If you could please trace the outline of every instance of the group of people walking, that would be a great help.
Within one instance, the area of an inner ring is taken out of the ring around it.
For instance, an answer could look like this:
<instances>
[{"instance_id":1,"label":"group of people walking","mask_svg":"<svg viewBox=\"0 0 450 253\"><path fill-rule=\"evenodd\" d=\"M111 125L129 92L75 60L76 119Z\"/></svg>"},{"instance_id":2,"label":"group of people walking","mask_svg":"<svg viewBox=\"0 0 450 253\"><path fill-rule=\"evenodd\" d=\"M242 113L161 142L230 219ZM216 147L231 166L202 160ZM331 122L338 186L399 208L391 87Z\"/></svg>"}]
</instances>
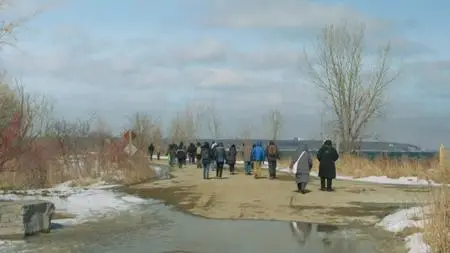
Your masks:
<instances>
[{"instance_id":1,"label":"group of people walking","mask_svg":"<svg viewBox=\"0 0 450 253\"><path fill-rule=\"evenodd\" d=\"M223 143L217 143L213 141L211 145L206 141L200 148L200 153L198 161L198 166L200 169L200 162L203 169L203 179L210 179L209 174L210 170L216 170L216 178L222 178L224 164L228 164L231 175L235 174L235 168L237 153L236 145L231 145L227 152L225 149ZM255 178L259 178L261 175L261 167L264 161L267 159L269 163L269 179L276 179L276 171L277 161L280 157L278 149L274 142L272 140L267 147L263 148L262 142L256 142L253 146L243 143L243 154L245 175L252 175L252 171Z\"/></svg>"},{"instance_id":2,"label":"group of people walking","mask_svg":"<svg viewBox=\"0 0 450 253\"><path fill-rule=\"evenodd\" d=\"M167 153L169 160L169 164L172 168L176 163L180 169L186 164L186 159L191 164L196 164L198 168L203 168L203 179L210 179L210 171L216 171L216 178L222 178L225 164L229 165L229 170L231 175L235 174L236 161L238 152L236 146L233 144L226 150L222 142L217 143L214 141L210 144L207 142L194 144L190 143L186 149L183 141L178 144L170 144ZM252 145L246 143L242 144L245 175L252 175L256 178L260 178L262 173L262 165L266 159L268 163L269 179L276 179L276 174L277 162L280 158L280 153L278 148L274 141L270 141L266 147L263 147L263 142L259 141ZM325 191L333 191L332 184L333 179L336 178L336 168L335 163L339 157L337 150L332 145L331 140L326 140L318 151L316 157L319 163L320 190ZM298 192L305 194L307 192L306 187L308 183L310 172L313 166L313 162L312 157L306 145L298 148L295 155L289 166L290 170L294 175ZM150 158L153 154L153 143L149 147Z\"/></svg>"},{"instance_id":3,"label":"group of people walking","mask_svg":"<svg viewBox=\"0 0 450 253\"><path fill-rule=\"evenodd\" d=\"M222 142L217 143L213 141L211 145L207 142L200 146L197 167L199 168L203 168L203 179L209 179L209 173L210 169L216 171L216 178L222 178L224 166L226 164L228 164L231 175L235 174L235 169L237 154L237 150L234 144L230 146L228 150L226 150Z\"/></svg>"}]
</instances>

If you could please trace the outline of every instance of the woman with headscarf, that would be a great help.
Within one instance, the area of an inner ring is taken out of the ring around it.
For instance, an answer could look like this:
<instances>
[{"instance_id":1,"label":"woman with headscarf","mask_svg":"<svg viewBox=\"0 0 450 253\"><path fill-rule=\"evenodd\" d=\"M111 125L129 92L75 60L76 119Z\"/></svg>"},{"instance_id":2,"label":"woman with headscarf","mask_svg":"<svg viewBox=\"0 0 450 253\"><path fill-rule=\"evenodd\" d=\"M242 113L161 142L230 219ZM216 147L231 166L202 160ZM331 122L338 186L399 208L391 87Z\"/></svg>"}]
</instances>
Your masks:
<instances>
[{"instance_id":1,"label":"woman with headscarf","mask_svg":"<svg viewBox=\"0 0 450 253\"><path fill-rule=\"evenodd\" d=\"M335 162L339 159L339 155L336 149L332 145L331 140L326 140L322 146L319 150L317 154L317 159L319 162L319 172L318 176L320 177L321 183L321 190L324 191L329 191L329 192L333 191L332 185L332 181L336 176L336 169Z\"/></svg>"},{"instance_id":2,"label":"woman with headscarf","mask_svg":"<svg viewBox=\"0 0 450 253\"><path fill-rule=\"evenodd\" d=\"M297 188L299 193L305 194L306 192L306 187L309 180L309 175L313 165L312 159L309 151L308 150L307 146L306 145L302 148L298 148L296 152L296 159L291 161L290 168L295 177Z\"/></svg>"}]
</instances>

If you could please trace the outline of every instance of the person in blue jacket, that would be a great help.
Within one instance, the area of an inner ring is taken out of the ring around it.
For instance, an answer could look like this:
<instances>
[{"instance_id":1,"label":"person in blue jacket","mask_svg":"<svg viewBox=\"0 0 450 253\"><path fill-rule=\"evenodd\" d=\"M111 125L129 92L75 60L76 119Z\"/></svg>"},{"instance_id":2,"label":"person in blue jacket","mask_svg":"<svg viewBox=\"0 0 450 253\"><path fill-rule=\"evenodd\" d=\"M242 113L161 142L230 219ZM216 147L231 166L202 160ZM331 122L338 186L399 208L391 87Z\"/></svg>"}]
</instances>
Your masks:
<instances>
[{"instance_id":1,"label":"person in blue jacket","mask_svg":"<svg viewBox=\"0 0 450 253\"><path fill-rule=\"evenodd\" d=\"M256 179L260 177L261 175L261 170L262 172L261 166L265 158L265 151L261 141L258 141L256 144L255 148L252 149L252 159L254 162L254 178Z\"/></svg>"}]
</instances>

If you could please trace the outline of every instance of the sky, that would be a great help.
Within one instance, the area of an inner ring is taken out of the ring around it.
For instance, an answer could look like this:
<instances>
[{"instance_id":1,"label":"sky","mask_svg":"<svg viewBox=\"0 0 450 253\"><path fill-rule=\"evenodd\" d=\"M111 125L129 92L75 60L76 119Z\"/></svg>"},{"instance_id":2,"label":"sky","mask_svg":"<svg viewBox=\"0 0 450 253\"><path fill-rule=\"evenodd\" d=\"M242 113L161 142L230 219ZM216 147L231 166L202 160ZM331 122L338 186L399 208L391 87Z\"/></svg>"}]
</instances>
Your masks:
<instances>
[{"instance_id":1,"label":"sky","mask_svg":"<svg viewBox=\"0 0 450 253\"><path fill-rule=\"evenodd\" d=\"M167 127L171 119L188 104L198 106L214 103L222 124L221 137L240 136L246 127L252 127L252 137L259 138L269 134L264 120L271 109L278 108L283 115L282 138L320 138L322 123L331 120L331 111L323 104L324 95L313 86L301 68L306 55L314 57L314 46L321 29L328 24L365 24L367 59L373 59L377 48L390 42L393 71L399 71L399 75L389 88L385 114L369 128L368 134L384 141L405 142L435 149L441 144L450 144L450 34L442 32L450 26L450 2L442 0L428 1L416 0L380 1L332 0L309 1L305 0L136 0L122 1L106 0L16 0L1 13L3 20L27 17L35 11L40 11L22 24L16 32L13 47L1 46L0 63L10 76L19 78L28 91L45 94L55 103L55 113L69 119L81 118L94 113L102 118L115 132L127 127L129 116L136 112L146 113L159 120ZM203 126L200 134L208 138L208 130ZM371 61L367 60L367 66L370 70Z\"/></svg>"}]
</instances>

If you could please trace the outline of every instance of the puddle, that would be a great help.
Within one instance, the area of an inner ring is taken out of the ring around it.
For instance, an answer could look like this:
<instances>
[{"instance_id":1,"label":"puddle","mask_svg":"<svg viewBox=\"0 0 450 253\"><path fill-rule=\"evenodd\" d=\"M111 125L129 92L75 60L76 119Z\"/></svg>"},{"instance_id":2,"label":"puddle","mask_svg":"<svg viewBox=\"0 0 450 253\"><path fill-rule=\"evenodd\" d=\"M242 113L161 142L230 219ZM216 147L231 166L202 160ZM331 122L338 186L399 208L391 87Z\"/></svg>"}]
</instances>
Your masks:
<instances>
[{"instance_id":1,"label":"puddle","mask_svg":"<svg viewBox=\"0 0 450 253\"><path fill-rule=\"evenodd\" d=\"M142 190L126 188L114 189L137 195L144 198L165 199L165 204L158 202L140 205L135 209L104 217L94 222L86 223L70 227L60 227L49 234L43 234L28 238L26 243L9 249L1 249L6 253L30 252L34 253L71 252L88 253L92 252L125 253L183 253L233 253L237 252L280 253L302 252L307 253L351 253L404 252L404 245L402 239L396 239L392 235L372 227L368 228L362 225L342 226L296 222L269 221L259 220L227 220L207 219L187 214L173 209L175 205L182 209L190 209L193 202L177 203L181 196L194 199L201 197L188 194L189 190L185 187L178 188L157 188ZM366 212L375 206L365 203L353 203L355 210L345 209L335 211L348 214L352 212ZM395 205L379 206L377 210L391 210ZM167 172L159 172L160 178L166 178L170 171L162 166Z\"/></svg>"},{"instance_id":2,"label":"puddle","mask_svg":"<svg viewBox=\"0 0 450 253\"><path fill-rule=\"evenodd\" d=\"M386 252L379 240L373 237L372 233L367 233L359 228L295 222L264 221L258 220L219 220L205 219L178 212L164 205L159 204L145 205L130 212L126 212L114 217L106 217L96 222L56 230L51 233L29 238L27 243L18 247L10 252L99 252L119 253L140 252L166 253L173 252L206 253L214 252L219 253L250 252L267 253L290 253L294 252L317 253L364 253ZM393 249L391 241L389 253Z\"/></svg>"}]
</instances>

